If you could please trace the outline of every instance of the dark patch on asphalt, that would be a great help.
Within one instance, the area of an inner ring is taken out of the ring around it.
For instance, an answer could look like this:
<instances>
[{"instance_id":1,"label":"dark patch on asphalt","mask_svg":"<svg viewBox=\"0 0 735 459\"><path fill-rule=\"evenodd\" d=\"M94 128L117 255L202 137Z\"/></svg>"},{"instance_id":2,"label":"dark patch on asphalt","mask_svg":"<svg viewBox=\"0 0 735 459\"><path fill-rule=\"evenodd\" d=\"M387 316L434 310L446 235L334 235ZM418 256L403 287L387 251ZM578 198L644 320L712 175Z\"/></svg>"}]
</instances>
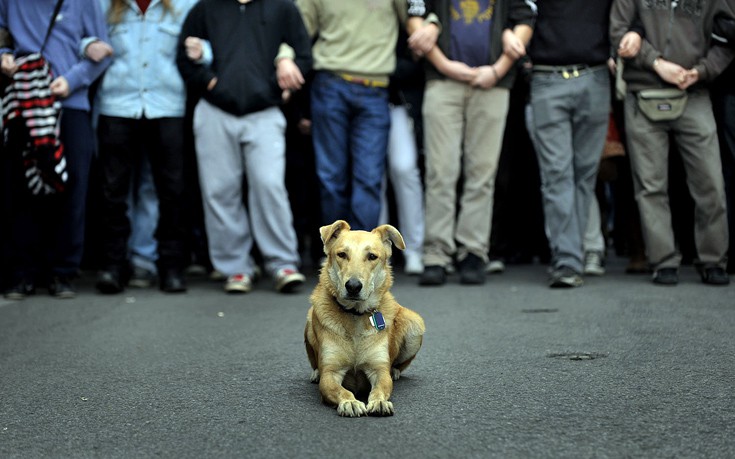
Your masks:
<instances>
[{"instance_id":1,"label":"dark patch on asphalt","mask_svg":"<svg viewBox=\"0 0 735 459\"><path fill-rule=\"evenodd\" d=\"M559 311L559 309L551 308L541 308L537 309L522 309L521 312L524 313L555 313Z\"/></svg>"},{"instance_id":2,"label":"dark patch on asphalt","mask_svg":"<svg viewBox=\"0 0 735 459\"><path fill-rule=\"evenodd\" d=\"M560 353L551 353L547 354L547 358L553 358L558 359L578 361L583 360L594 360L600 358L605 358L609 355L605 353L585 352L564 352Z\"/></svg>"}]
</instances>

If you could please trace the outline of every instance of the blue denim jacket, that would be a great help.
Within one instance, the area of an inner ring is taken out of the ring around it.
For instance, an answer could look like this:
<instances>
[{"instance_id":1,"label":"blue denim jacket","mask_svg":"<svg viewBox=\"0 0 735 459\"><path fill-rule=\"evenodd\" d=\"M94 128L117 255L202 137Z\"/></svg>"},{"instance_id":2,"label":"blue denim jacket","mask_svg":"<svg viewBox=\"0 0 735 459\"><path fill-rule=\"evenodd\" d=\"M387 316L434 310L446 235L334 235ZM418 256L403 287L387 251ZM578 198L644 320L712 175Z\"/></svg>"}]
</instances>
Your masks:
<instances>
[{"instance_id":1,"label":"blue denim jacket","mask_svg":"<svg viewBox=\"0 0 735 459\"><path fill-rule=\"evenodd\" d=\"M108 29L109 40L114 52L112 63L105 73L98 90L96 102L99 113L103 115L130 118L140 118L183 117L185 108L185 87L175 62L180 29L189 11L198 0L172 0L174 14L165 13L161 0L153 0L143 16L135 0L126 0L129 6L118 24L109 24ZM105 15L109 12L111 0L100 0Z\"/></svg>"}]
</instances>

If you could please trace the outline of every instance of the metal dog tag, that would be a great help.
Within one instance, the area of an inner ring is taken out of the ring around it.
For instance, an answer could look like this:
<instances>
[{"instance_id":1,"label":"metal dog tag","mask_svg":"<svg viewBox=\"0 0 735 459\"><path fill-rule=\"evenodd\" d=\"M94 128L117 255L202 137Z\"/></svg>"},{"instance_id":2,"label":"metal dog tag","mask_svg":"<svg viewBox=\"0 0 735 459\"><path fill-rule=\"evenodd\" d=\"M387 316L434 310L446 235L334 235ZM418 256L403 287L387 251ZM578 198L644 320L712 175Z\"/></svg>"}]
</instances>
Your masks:
<instances>
[{"instance_id":1,"label":"metal dog tag","mask_svg":"<svg viewBox=\"0 0 735 459\"><path fill-rule=\"evenodd\" d=\"M379 331L383 330L386 328L386 324L383 316L381 312L377 311L370 316L370 321L373 326Z\"/></svg>"}]
</instances>

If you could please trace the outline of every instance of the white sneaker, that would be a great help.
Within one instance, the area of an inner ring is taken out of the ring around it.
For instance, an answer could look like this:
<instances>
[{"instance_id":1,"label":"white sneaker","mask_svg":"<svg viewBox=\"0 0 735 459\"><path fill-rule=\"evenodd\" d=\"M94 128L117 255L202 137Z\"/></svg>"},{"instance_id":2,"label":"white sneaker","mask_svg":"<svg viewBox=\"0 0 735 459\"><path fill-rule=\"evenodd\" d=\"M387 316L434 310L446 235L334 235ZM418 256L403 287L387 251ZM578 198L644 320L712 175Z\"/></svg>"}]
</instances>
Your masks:
<instances>
[{"instance_id":1,"label":"white sneaker","mask_svg":"<svg viewBox=\"0 0 735 459\"><path fill-rule=\"evenodd\" d=\"M305 276L296 270L288 268L279 269L274 276L276 290L281 293L289 293L293 292L305 282Z\"/></svg>"},{"instance_id":2,"label":"white sneaker","mask_svg":"<svg viewBox=\"0 0 735 459\"><path fill-rule=\"evenodd\" d=\"M405 262L404 266L404 270L405 274L412 275L419 275L423 273L424 267L421 254L414 252L404 252L404 259Z\"/></svg>"},{"instance_id":3,"label":"white sneaker","mask_svg":"<svg viewBox=\"0 0 735 459\"><path fill-rule=\"evenodd\" d=\"M234 274L236 275L229 276L226 281L224 286L224 290L228 293L249 293L252 289L252 280L250 276L246 274Z\"/></svg>"},{"instance_id":4,"label":"white sneaker","mask_svg":"<svg viewBox=\"0 0 735 459\"><path fill-rule=\"evenodd\" d=\"M505 265L503 261L499 259L490 259L486 265L485 272L489 274L497 274L505 272Z\"/></svg>"},{"instance_id":5,"label":"white sneaker","mask_svg":"<svg viewBox=\"0 0 735 459\"><path fill-rule=\"evenodd\" d=\"M596 251L585 252L584 270L583 271L585 275L594 276L601 276L605 274L604 261L603 257L601 253Z\"/></svg>"}]
</instances>

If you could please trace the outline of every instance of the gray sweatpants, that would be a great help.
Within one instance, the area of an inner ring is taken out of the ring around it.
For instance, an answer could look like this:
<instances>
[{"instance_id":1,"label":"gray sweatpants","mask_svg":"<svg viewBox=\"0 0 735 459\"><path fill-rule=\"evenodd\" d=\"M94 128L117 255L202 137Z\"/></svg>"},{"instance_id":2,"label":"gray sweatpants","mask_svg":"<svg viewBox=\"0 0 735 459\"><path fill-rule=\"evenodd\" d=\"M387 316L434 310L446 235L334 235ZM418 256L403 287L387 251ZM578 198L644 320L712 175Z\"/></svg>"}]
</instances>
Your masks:
<instances>
[{"instance_id":1,"label":"gray sweatpants","mask_svg":"<svg viewBox=\"0 0 735 459\"><path fill-rule=\"evenodd\" d=\"M285 185L285 119L280 110L274 107L239 117L223 111L202 99L196 106L194 114L194 133L210 258L215 269L228 276L239 273L253 275L254 267L250 254L254 239L264 257L265 269L271 275L281 268L295 269L299 263L297 243L289 201ZM248 185L248 210L243 203L243 183L245 177Z\"/></svg>"}]
</instances>

